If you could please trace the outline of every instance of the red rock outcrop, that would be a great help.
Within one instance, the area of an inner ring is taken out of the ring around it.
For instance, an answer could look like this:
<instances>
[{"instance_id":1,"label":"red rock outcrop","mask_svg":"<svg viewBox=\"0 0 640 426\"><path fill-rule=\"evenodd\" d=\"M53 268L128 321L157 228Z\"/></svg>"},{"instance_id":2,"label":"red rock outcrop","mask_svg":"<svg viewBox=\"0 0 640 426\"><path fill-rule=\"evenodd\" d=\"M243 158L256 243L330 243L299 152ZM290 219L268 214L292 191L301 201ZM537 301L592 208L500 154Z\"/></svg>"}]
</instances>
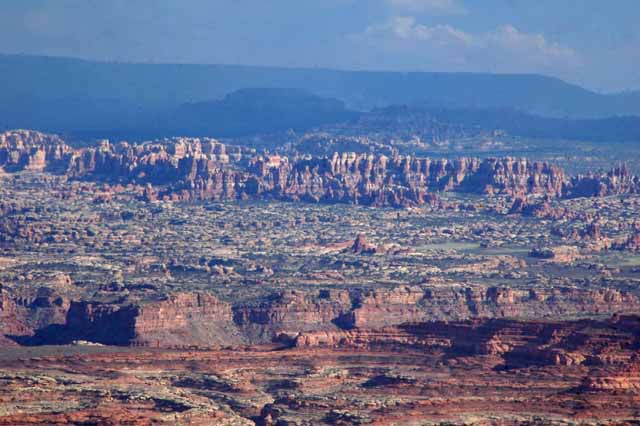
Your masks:
<instances>
[{"instance_id":1,"label":"red rock outcrop","mask_svg":"<svg viewBox=\"0 0 640 426\"><path fill-rule=\"evenodd\" d=\"M244 157L240 150L228 156L224 146L212 140L178 139L174 140L138 145L104 143L98 148L91 148L75 152L69 163L68 174L73 177L122 181L163 186L160 190L146 189L143 198L148 200L163 199L184 201L241 199L260 197L295 201L336 202L394 207L437 203L436 191L450 191L484 192L489 188L491 192L561 195L565 178L561 169L547 164L509 158L484 160L464 158L456 160L434 160L424 158L347 153L335 154L331 157L291 158L274 155L268 156L255 156L246 164L239 161Z\"/></svg>"},{"instance_id":2,"label":"red rock outcrop","mask_svg":"<svg viewBox=\"0 0 640 426\"><path fill-rule=\"evenodd\" d=\"M633 234L629 236L625 239L613 243L612 248L618 250L626 250L635 252L640 251L640 230L636 229Z\"/></svg>"},{"instance_id":3,"label":"red rock outcrop","mask_svg":"<svg viewBox=\"0 0 640 426\"><path fill-rule=\"evenodd\" d=\"M430 351L441 350L455 357L482 355L499 356L508 368L515 368L536 365L559 365L566 366L587 364L600 366L584 381L583 388L592 390L605 389L624 389L639 390L640 372L637 351L640 347L640 317L634 316L623 317L617 316L607 321L584 320L571 322L543 321L519 321L503 319L479 319L463 322L438 322L416 323L376 329L368 328L355 328L351 330L331 331L320 331L301 333L295 338L295 346L300 347L315 347L319 346L401 350L405 348L419 348Z\"/></svg>"},{"instance_id":4,"label":"red rock outcrop","mask_svg":"<svg viewBox=\"0 0 640 426\"><path fill-rule=\"evenodd\" d=\"M602 239L601 227L599 222L593 221L587 225L585 230L582 235L583 237L594 241L598 241Z\"/></svg>"},{"instance_id":5,"label":"red rock outcrop","mask_svg":"<svg viewBox=\"0 0 640 426\"><path fill-rule=\"evenodd\" d=\"M580 257L580 253L577 247L566 245L551 247L536 248L530 251L529 255L535 258L542 259L549 262L560 263L571 263Z\"/></svg>"},{"instance_id":6,"label":"red rock outcrop","mask_svg":"<svg viewBox=\"0 0 640 426\"><path fill-rule=\"evenodd\" d=\"M0 133L0 168L9 171L31 170L32 171L42 171L49 167L57 167L64 168L73 151L60 137L29 130L17 130Z\"/></svg>"},{"instance_id":7,"label":"red rock outcrop","mask_svg":"<svg viewBox=\"0 0 640 426\"><path fill-rule=\"evenodd\" d=\"M556 288L536 290L522 290L494 287L484 288L433 288L405 287L392 290L375 290L354 295L354 308L342 315L337 322L346 328L376 328L405 323L441 320L456 320L472 318L547 318L623 313L636 313L640 311L640 302L634 295L614 290L586 290L574 288Z\"/></svg>"},{"instance_id":8,"label":"red rock outcrop","mask_svg":"<svg viewBox=\"0 0 640 426\"><path fill-rule=\"evenodd\" d=\"M354 241L350 251L356 254L374 254L377 252L377 248L371 244L366 240L366 236L362 233L359 233Z\"/></svg>"},{"instance_id":9,"label":"red rock outcrop","mask_svg":"<svg viewBox=\"0 0 640 426\"><path fill-rule=\"evenodd\" d=\"M574 176L567 184L567 188L566 195L571 198L580 197L599 197L612 195L629 194L635 194L640 192L640 177L632 175L626 164L614 168L605 174L593 174Z\"/></svg>"},{"instance_id":10,"label":"red rock outcrop","mask_svg":"<svg viewBox=\"0 0 640 426\"><path fill-rule=\"evenodd\" d=\"M590 392L628 392L640 394L640 356L637 351L637 344L636 350L630 358L623 357L626 354L620 351L613 362L604 362L592 369L583 380L579 390Z\"/></svg>"},{"instance_id":11,"label":"red rock outcrop","mask_svg":"<svg viewBox=\"0 0 640 426\"><path fill-rule=\"evenodd\" d=\"M60 137L32 131L19 130L0 134L0 167L7 171L30 170L54 170L67 173L70 177L100 181L152 184L143 194L145 200L165 199L180 201L245 199L258 197L297 201L345 203L396 207L438 203L437 191L450 191L488 193L504 193L516 196L511 212L543 216L560 215L546 203L530 205L526 200L527 195L578 197L638 193L640 189L640 177L632 175L626 166L617 167L606 174L566 177L562 169L547 163L511 158L461 158L453 160L349 153L335 153L329 157L298 158L273 155L259 156L243 148L229 148L214 139L176 138L138 144L102 142L99 147L72 149Z\"/></svg>"},{"instance_id":12,"label":"red rock outcrop","mask_svg":"<svg viewBox=\"0 0 640 426\"><path fill-rule=\"evenodd\" d=\"M352 304L349 294L345 291L322 290L318 292L307 293L294 290L290 290L275 295L271 300L253 305L242 305L234 307L234 319L239 328L252 340L263 341L269 341L281 334L292 336L302 331L311 330L334 330L338 329L335 321L348 311Z\"/></svg>"},{"instance_id":13,"label":"red rock outcrop","mask_svg":"<svg viewBox=\"0 0 640 426\"><path fill-rule=\"evenodd\" d=\"M57 331L59 326L65 323L70 304L69 300L59 295L52 288L43 287L33 290L24 290L18 294L3 289L0 284L0 336L10 337L13 342L32 344L41 344L49 341L38 336L38 330L46 330ZM8 343L7 339L3 339L4 343Z\"/></svg>"},{"instance_id":14,"label":"red rock outcrop","mask_svg":"<svg viewBox=\"0 0 640 426\"><path fill-rule=\"evenodd\" d=\"M290 339L303 332L335 332L354 329L374 330L404 324L445 320L452 321L479 318L570 318L640 312L640 302L634 295L612 289L590 290L571 288L552 288L544 290L523 290L495 287L483 288L417 287L345 291L325 290L306 292L292 290L279 293L263 302L230 305L209 294L179 293L153 301L124 300L110 303L88 302L70 302L52 293L44 293L25 299L4 297L1 313L2 334L25 336L19 340L29 344L63 343L75 340L84 340L108 344L165 347L207 347L270 342L278 338Z\"/></svg>"},{"instance_id":15,"label":"red rock outcrop","mask_svg":"<svg viewBox=\"0 0 640 426\"><path fill-rule=\"evenodd\" d=\"M208 347L222 345L232 345L240 343L243 339L233 327L233 317L231 306L208 294L183 293L171 295L163 300L141 303L105 304L82 302L72 304L68 316L66 326L67 335L74 340L78 339L110 344L161 347Z\"/></svg>"},{"instance_id":16,"label":"red rock outcrop","mask_svg":"<svg viewBox=\"0 0 640 426\"><path fill-rule=\"evenodd\" d=\"M269 193L278 198L297 200L336 202L384 206L417 205L434 202L434 191L451 191L482 192L490 188L491 192L549 194L555 196L562 194L564 175L561 169L549 165L510 158L498 159L491 158L484 160L465 158L454 160L436 160L406 156L389 157L350 153L336 154L329 158L316 158L293 161L279 161L275 164L268 158L257 157L252 162L248 170L257 177L252 185L259 192Z\"/></svg>"},{"instance_id":17,"label":"red rock outcrop","mask_svg":"<svg viewBox=\"0 0 640 426\"><path fill-rule=\"evenodd\" d=\"M13 299L9 295L7 291L2 288L0 284L0 347L5 346L11 346L17 343L4 336L19 336L30 335L33 331L26 323L26 319Z\"/></svg>"},{"instance_id":18,"label":"red rock outcrop","mask_svg":"<svg viewBox=\"0 0 640 426\"><path fill-rule=\"evenodd\" d=\"M243 341L242 337L231 327L233 323L233 313L230 305L220 301L214 296L206 294L182 294L170 295L166 300L139 305L135 319L134 330L135 335L133 343L137 345L163 347L200 346L233 345Z\"/></svg>"},{"instance_id":19,"label":"red rock outcrop","mask_svg":"<svg viewBox=\"0 0 640 426\"><path fill-rule=\"evenodd\" d=\"M389 290L344 291L325 291L313 292L289 291L278 294L268 301L252 305L233 306L234 322L249 342L267 342L281 335L292 337L301 332L335 332L341 329L375 329L402 324L443 320L460 320L474 318L565 318L622 313L640 313L640 301L633 295L615 290L586 290L571 288L554 288L546 290L516 290L507 288L491 287L486 289L463 288L457 289L443 288L401 287Z\"/></svg>"}]
</instances>

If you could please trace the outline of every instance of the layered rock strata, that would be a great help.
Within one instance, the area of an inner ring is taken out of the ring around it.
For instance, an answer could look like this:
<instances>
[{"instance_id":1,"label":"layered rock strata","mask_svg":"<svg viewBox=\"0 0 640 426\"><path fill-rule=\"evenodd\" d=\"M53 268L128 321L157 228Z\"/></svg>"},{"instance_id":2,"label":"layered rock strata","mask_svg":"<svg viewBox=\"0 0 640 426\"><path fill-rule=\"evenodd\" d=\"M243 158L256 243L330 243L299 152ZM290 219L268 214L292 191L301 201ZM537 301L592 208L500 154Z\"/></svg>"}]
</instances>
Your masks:
<instances>
[{"instance_id":1,"label":"layered rock strata","mask_svg":"<svg viewBox=\"0 0 640 426\"><path fill-rule=\"evenodd\" d=\"M605 321L586 320L576 321L545 321L533 320L521 321L505 319L478 319L460 322L440 322L416 323L376 329L361 328L336 332L316 332L302 333L295 338L295 347L341 347L346 348L399 350L403 348L419 348L432 351L439 350L456 357L486 355L500 357L508 368L550 365L588 365L593 367L593 375L582 384L585 389L594 390L627 389L638 390L638 357L637 352L640 347L640 316L615 316Z\"/></svg>"},{"instance_id":2,"label":"layered rock strata","mask_svg":"<svg viewBox=\"0 0 640 426\"><path fill-rule=\"evenodd\" d=\"M156 347L209 347L278 341L291 342L301 333L316 332L341 332L347 330L372 330L405 324L438 321L455 321L478 318L570 318L640 312L640 302L635 295L614 290L584 290L572 288L555 288L544 290L517 290L496 287L474 288L401 287L388 290L322 290L313 292L287 291L276 294L262 302L231 305L209 294L179 293L149 301L124 300L108 303L58 300L55 296L38 298L22 304L5 294L0 315L3 335L14 336L14 341L29 344L62 343L79 340L118 345L138 345Z\"/></svg>"},{"instance_id":3,"label":"layered rock strata","mask_svg":"<svg viewBox=\"0 0 640 426\"><path fill-rule=\"evenodd\" d=\"M233 317L231 306L208 294L182 293L169 296L162 300L145 303L128 303L120 305L85 302L72 303L67 317L66 330L67 339L79 339L109 344L160 347L208 347L239 344L244 340L233 326Z\"/></svg>"}]
</instances>

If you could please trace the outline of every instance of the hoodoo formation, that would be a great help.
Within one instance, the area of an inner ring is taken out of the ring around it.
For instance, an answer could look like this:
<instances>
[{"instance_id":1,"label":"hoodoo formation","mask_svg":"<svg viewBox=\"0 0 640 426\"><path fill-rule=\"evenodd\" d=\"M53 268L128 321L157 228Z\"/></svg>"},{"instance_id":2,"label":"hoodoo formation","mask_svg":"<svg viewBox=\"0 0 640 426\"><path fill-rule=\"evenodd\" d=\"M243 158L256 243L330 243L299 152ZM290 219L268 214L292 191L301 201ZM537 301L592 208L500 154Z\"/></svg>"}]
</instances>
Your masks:
<instances>
[{"instance_id":1,"label":"hoodoo formation","mask_svg":"<svg viewBox=\"0 0 640 426\"><path fill-rule=\"evenodd\" d=\"M328 203L344 203L398 207L437 203L439 192L500 193L514 195L544 195L552 197L574 197L615 195L637 193L640 186L640 178L634 175L625 167L618 167L605 174L568 176L558 167L547 163L507 157L482 159L462 157L454 160L424 158L398 155L390 158L384 155L336 153L329 157L260 155L251 150L235 147L229 148L214 139L180 138L136 144L122 142L115 145L105 141L95 148L72 149L57 136L30 131L17 131L0 134L0 166L6 171L53 169L71 178L98 182L145 185L144 198L148 200L166 199L180 201L209 200L216 201L255 198ZM523 211L521 199L512 211Z\"/></svg>"}]
</instances>

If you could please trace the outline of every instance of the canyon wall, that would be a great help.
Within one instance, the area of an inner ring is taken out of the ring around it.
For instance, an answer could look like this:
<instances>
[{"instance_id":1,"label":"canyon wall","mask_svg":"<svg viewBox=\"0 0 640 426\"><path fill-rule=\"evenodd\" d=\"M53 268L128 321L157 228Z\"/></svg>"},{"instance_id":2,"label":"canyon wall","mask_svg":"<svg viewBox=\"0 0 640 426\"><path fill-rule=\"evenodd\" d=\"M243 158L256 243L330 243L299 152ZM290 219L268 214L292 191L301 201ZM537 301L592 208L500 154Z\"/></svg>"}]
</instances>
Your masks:
<instances>
[{"instance_id":1,"label":"canyon wall","mask_svg":"<svg viewBox=\"0 0 640 426\"><path fill-rule=\"evenodd\" d=\"M72 304L68 314L65 333L69 340L85 340L107 344L173 348L192 347L208 347L241 344L244 339L233 326L233 318L230 305L221 302L212 295L204 294L180 293L171 295L161 300L142 303L107 304L87 302L80 302Z\"/></svg>"},{"instance_id":2,"label":"canyon wall","mask_svg":"<svg viewBox=\"0 0 640 426\"><path fill-rule=\"evenodd\" d=\"M640 310L640 302L636 296L615 290L585 290L573 288L554 288L543 290L516 290L496 287L482 288L463 287L459 288L400 287L392 289L342 291L322 290L313 292L289 291L275 294L264 302L231 304L221 301L213 295L196 293L178 293L148 301L130 300L108 303L80 301L35 301L21 306L5 292L0 313L2 333L7 336L22 336L13 340L27 344L62 343L77 340L86 340L106 344L160 347L217 347L278 341L291 343L304 333L341 333L353 330L376 330L391 326L442 321L458 321L472 319L564 319L622 314L637 314Z\"/></svg>"},{"instance_id":3,"label":"canyon wall","mask_svg":"<svg viewBox=\"0 0 640 426\"><path fill-rule=\"evenodd\" d=\"M554 321L498 319L479 319L455 322L441 322L415 323L375 329L357 329L332 332L321 331L302 333L295 338L295 346L302 348L333 347L360 349L381 349L397 351L410 348L418 348L425 351L443 351L451 357L492 356L506 368L520 368L549 365L585 365L593 367L593 372L582 386L589 390L602 390L614 388L640 390L637 352L640 347L640 316L614 316L606 320Z\"/></svg>"}]
</instances>

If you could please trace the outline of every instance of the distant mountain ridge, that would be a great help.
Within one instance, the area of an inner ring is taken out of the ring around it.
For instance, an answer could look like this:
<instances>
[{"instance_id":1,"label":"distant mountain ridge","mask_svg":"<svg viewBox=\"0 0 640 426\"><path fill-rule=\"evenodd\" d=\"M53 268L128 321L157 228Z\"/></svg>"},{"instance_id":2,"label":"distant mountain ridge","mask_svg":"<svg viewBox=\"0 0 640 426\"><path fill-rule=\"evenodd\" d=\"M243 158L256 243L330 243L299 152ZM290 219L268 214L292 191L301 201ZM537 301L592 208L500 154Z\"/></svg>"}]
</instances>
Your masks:
<instances>
[{"instance_id":1,"label":"distant mountain ridge","mask_svg":"<svg viewBox=\"0 0 640 426\"><path fill-rule=\"evenodd\" d=\"M208 101L184 104L173 110L156 125L152 127L159 133L193 136L205 135L242 136L260 133L275 133L290 129L302 131L325 124L344 122L358 117L358 113L348 110L343 102L336 99L320 97L299 89L246 88L233 92L218 101Z\"/></svg>"},{"instance_id":2,"label":"distant mountain ridge","mask_svg":"<svg viewBox=\"0 0 640 426\"><path fill-rule=\"evenodd\" d=\"M428 125L433 122L459 126L463 128L477 128L489 132L493 130L504 130L510 135L534 138L578 140L607 143L613 142L636 143L640 142L640 116L616 116L592 119L575 119L544 117L522 112L512 108L438 108L427 105L395 105L375 110L368 114L369 121L398 121L409 118L415 123L424 123Z\"/></svg>"},{"instance_id":3,"label":"distant mountain ridge","mask_svg":"<svg viewBox=\"0 0 640 426\"><path fill-rule=\"evenodd\" d=\"M272 89L285 87L305 91L317 96L341 100L351 109L365 110L397 104L424 103L434 107L462 109L508 108L543 116L561 118L598 118L620 115L640 115L640 91L615 94L599 94L554 78L537 75L501 75L497 74L349 71L226 65L139 64L96 62L75 59L19 55L0 55L0 126L4 128L26 127L61 132L85 132L90 133L134 129L141 123L146 123L185 105L218 100L235 91L253 87Z\"/></svg>"}]
</instances>

